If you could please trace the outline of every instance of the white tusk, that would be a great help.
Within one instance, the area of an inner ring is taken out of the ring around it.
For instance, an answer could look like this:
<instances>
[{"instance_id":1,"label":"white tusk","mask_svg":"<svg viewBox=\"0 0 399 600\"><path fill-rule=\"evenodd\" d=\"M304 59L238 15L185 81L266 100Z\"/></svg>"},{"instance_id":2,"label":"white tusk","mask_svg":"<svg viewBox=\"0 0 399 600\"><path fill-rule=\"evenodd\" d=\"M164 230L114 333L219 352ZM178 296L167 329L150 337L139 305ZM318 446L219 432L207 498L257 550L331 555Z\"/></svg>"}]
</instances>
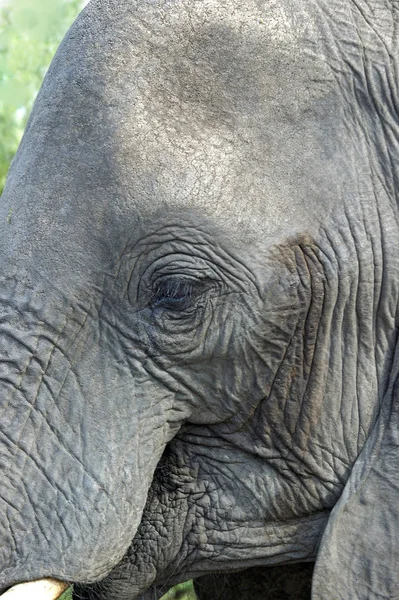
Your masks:
<instances>
[{"instance_id":1,"label":"white tusk","mask_svg":"<svg viewBox=\"0 0 399 600\"><path fill-rule=\"evenodd\" d=\"M69 586L65 583L54 579L42 579L40 580L24 583L14 586L1 596L1 599L10 600L57 600Z\"/></svg>"}]
</instances>

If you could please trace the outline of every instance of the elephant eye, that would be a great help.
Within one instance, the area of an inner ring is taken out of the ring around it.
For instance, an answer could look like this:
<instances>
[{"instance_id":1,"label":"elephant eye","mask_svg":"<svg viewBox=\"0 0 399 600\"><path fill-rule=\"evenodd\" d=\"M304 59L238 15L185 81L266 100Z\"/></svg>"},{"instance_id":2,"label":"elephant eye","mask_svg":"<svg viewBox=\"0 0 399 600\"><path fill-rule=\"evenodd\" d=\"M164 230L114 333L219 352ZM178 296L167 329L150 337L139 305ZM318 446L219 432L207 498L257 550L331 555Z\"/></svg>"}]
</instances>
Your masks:
<instances>
[{"instance_id":1,"label":"elephant eye","mask_svg":"<svg viewBox=\"0 0 399 600\"><path fill-rule=\"evenodd\" d=\"M153 293L152 306L155 308L164 308L164 309L177 311L186 309L192 302L198 294L197 287L194 280L177 278L172 278L162 279L156 282L153 288Z\"/></svg>"}]
</instances>

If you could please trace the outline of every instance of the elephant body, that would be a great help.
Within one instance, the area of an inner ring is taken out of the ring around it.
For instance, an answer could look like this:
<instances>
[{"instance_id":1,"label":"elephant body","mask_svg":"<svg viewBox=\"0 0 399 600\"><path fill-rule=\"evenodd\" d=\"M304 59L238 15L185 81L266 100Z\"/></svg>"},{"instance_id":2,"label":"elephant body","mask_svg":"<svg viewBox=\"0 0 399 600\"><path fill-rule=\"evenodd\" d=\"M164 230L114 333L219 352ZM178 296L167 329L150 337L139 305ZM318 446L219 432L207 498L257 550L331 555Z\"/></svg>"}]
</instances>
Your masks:
<instances>
[{"instance_id":1,"label":"elephant body","mask_svg":"<svg viewBox=\"0 0 399 600\"><path fill-rule=\"evenodd\" d=\"M45 79L9 175L0 206L0 591L20 582L49 576L75 584L75 597L120 600L160 598L169 586L188 579L235 571L316 562L311 582L313 600L399 599L399 527L398 316L399 297L398 206L398 86L399 8L392 0L91 0L63 40Z\"/></svg>"}]
</instances>

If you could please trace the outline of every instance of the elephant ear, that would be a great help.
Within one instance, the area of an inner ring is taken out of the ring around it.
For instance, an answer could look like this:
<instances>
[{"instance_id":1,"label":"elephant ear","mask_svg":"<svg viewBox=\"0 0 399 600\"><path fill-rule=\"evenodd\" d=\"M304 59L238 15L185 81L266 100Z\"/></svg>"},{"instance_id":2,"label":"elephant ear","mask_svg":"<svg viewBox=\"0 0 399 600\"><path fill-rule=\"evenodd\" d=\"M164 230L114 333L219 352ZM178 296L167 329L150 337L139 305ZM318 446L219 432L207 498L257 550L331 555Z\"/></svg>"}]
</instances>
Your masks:
<instances>
[{"instance_id":1,"label":"elephant ear","mask_svg":"<svg viewBox=\"0 0 399 600\"><path fill-rule=\"evenodd\" d=\"M326 528L323 534L314 572L312 587L312 599L317 600L371 600L376 599L399 600L399 383L396 377L390 382L381 407L381 411L373 432L354 466L340 499L332 511ZM396 353L394 362L398 365Z\"/></svg>"}]
</instances>

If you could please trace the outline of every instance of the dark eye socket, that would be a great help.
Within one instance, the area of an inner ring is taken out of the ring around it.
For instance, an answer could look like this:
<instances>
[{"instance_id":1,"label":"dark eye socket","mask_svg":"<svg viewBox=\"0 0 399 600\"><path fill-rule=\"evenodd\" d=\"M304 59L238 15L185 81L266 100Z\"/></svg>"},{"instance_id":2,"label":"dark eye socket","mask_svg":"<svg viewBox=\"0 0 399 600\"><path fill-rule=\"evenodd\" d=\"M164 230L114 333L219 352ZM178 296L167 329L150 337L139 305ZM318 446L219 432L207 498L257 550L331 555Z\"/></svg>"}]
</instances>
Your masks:
<instances>
[{"instance_id":1,"label":"dark eye socket","mask_svg":"<svg viewBox=\"0 0 399 600\"><path fill-rule=\"evenodd\" d=\"M166 278L156 282L153 289L153 296L152 305L170 310L184 310L189 306L198 294L198 286L194 280L174 278Z\"/></svg>"}]
</instances>

